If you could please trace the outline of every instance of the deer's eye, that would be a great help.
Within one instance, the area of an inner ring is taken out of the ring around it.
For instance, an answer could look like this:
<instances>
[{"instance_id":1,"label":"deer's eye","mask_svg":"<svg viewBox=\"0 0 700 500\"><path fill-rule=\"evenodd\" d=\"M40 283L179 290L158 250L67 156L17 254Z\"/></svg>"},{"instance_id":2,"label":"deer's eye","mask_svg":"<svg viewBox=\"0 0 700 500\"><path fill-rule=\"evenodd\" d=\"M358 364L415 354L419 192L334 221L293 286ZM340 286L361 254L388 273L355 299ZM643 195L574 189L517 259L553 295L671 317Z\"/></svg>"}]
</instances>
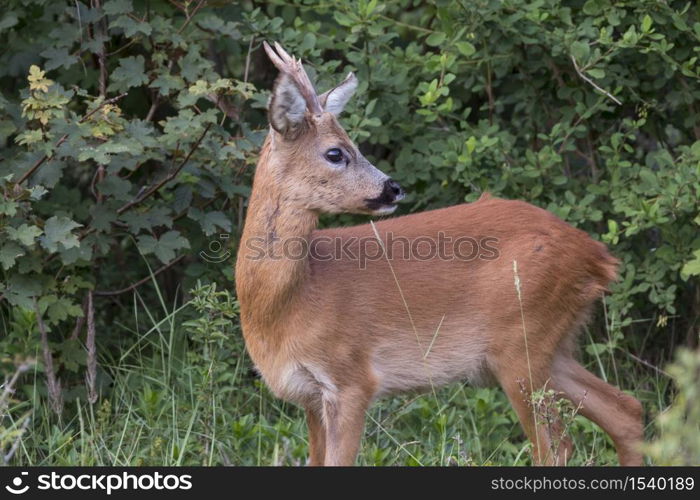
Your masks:
<instances>
[{"instance_id":1,"label":"deer's eye","mask_svg":"<svg viewBox=\"0 0 700 500\"><path fill-rule=\"evenodd\" d=\"M331 148L325 153L325 157L329 162L338 164L344 161L344 157L343 153L340 149L336 148Z\"/></svg>"}]
</instances>

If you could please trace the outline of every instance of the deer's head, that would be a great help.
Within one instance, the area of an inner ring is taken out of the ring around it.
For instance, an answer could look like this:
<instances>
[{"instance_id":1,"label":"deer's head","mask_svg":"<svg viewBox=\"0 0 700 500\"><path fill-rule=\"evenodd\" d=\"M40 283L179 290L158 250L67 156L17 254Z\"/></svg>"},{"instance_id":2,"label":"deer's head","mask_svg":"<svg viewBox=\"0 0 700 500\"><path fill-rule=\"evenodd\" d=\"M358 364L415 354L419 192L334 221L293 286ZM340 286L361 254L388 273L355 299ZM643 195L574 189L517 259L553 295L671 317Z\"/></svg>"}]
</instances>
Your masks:
<instances>
[{"instance_id":1,"label":"deer's head","mask_svg":"<svg viewBox=\"0 0 700 500\"><path fill-rule=\"evenodd\" d=\"M351 72L340 85L321 95L317 94L300 61L293 58L276 42L274 49L264 41L264 47L270 59L280 72L275 84L269 107L269 118L271 126L271 147L273 175L285 199L299 208L328 213L362 213L379 215L392 213L405 194L399 185L369 162L361 153L338 122L337 118L357 88L357 79Z\"/></svg>"}]
</instances>

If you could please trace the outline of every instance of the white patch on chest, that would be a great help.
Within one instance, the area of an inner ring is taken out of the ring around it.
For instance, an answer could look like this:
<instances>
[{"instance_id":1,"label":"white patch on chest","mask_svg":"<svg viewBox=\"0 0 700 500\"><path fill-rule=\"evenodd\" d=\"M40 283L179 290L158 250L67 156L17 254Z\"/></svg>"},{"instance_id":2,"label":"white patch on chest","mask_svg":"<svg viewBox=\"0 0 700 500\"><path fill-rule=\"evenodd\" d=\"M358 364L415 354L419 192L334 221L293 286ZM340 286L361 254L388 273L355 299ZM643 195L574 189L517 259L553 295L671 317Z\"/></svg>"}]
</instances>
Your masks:
<instances>
[{"instance_id":1,"label":"white patch on chest","mask_svg":"<svg viewBox=\"0 0 700 500\"><path fill-rule=\"evenodd\" d=\"M282 399L301 404L314 400L329 399L334 397L338 389L327 374L318 366L291 361L287 363L279 372L277 376L269 380L266 376L266 381L276 395Z\"/></svg>"}]
</instances>

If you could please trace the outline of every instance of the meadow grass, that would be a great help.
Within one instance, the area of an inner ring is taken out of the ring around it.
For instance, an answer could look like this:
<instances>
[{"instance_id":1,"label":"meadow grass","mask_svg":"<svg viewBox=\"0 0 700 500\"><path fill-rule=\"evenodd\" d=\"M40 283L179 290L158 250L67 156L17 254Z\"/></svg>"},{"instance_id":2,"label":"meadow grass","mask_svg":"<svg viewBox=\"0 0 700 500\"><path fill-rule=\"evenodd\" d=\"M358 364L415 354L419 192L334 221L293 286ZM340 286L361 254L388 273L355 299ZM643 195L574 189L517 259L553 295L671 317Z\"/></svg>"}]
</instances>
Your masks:
<instances>
[{"instance_id":1,"label":"meadow grass","mask_svg":"<svg viewBox=\"0 0 700 500\"><path fill-rule=\"evenodd\" d=\"M5 432L15 431L18 446L9 463L13 465L304 465L307 457L307 433L302 410L275 398L254 372L245 351L236 316L237 306L229 294L208 285L194 290L192 298L168 304L156 286L154 306L135 293L129 320L101 327L114 329L125 342L117 348L100 344L100 328L96 334L99 354L98 385L100 396L95 404L88 403L82 383L64 388L65 408L60 417L53 413L42 390L43 374L36 368L25 376L4 419ZM531 465L530 447L504 394L497 388L478 388L456 383L427 394L412 394L380 400L370 408L357 464L366 465ZM669 404L670 379L620 353L619 348L610 352L598 352L585 364L597 374L608 381L613 373L626 374L619 384L642 401L649 420ZM608 436L589 421L577 415L567 427L575 443L570 465L605 465L618 463ZM24 423L27 432L16 432ZM22 416L31 418L27 426Z\"/></svg>"}]
</instances>

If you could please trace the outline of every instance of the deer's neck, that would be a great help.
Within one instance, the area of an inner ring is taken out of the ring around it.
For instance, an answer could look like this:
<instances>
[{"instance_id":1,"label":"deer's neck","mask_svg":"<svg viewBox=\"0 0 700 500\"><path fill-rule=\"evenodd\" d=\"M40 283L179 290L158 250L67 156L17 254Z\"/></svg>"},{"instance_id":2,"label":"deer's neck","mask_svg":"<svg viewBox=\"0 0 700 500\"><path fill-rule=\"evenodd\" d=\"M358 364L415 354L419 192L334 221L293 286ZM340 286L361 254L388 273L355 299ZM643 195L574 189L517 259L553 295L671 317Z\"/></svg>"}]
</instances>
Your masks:
<instances>
[{"instance_id":1,"label":"deer's neck","mask_svg":"<svg viewBox=\"0 0 700 500\"><path fill-rule=\"evenodd\" d=\"M316 214L308 210L295 208L287 202L279 189L279 180L274 177L270 162L270 142L269 137L263 148L257 168L236 263L236 284L244 330L248 327L261 334L270 332L271 336L276 331L275 324L283 320L309 276L308 241L318 222Z\"/></svg>"}]
</instances>

